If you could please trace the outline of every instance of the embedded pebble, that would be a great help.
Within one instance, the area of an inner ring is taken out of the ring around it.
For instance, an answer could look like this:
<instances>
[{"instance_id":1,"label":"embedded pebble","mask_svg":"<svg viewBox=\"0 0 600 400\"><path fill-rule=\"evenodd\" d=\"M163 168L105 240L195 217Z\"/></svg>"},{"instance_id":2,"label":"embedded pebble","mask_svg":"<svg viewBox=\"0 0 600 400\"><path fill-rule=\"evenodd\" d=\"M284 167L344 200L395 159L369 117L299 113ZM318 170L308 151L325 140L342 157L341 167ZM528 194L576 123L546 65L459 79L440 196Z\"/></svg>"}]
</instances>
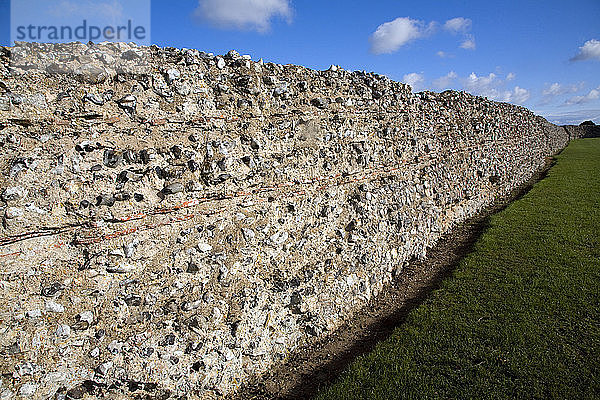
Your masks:
<instances>
[{"instance_id":1,"label":"embedded pebble","mask_svg":"<svg viewBox=\"0 0 600 400\"><path fill-rule=\"evenodd\" d=\"M42 311L39 309L35 309L26 312L26 316L29 318L38 318L42 317Z\"/></svg>"},{"instance_id":2,"label":"embedded pebble","mask_svg":"<svg viewBox=\"0 0 600 400\"><path fill-rule=\"evenodd\" d=\"M26 383L21 386L19 393L21 396L30 397L34 395L39 385L32 383Z\"/></svg>"},{"instance_id":3,"label":"embedded pebble","mask_svg":"<svg viewBox=\"0 0 600 400\"><path fill-rule=\"evenodd\" d=\"M116 273L127 273L135 270L137 267L136 265L131 263L126 262L122 261L115 265L111 265L106 268L107 272Z\"/></svg>"},{"instance_id":4,"label":"embedded pebble","mask_svg":"<svg viewBox=\"0 0 600 400\"><path fill-rule=\"evenodd\" d=\"M198 243L197 248L202 252L209 252L211 251L213 247L210 244L201 242L202 243Z\"/></svg>"},{"instance_id":5,"label":"embedded pebble","mask_svg":"<svg viewBox=\"0 0 600 400\"><path fill-rule=\"evenodd\" d=\"M61 313L65 311L65 309L63 305L52 300L48 300L47 302L46 300L46 305L45 309L50 312Z\"/></svg>"},{"instance_id":6,"label":"embedded pebble","mask_svg":"<svg viewBox=\"0 0 600 400\"><path fill-rule=\"evenodd\" d=\"M1 197L3 201L8 202L15 201L23 199L26 195L27 194L27 190L21 186L17 186L13 187L10 187L5 189Z\"/></svg>"},{"instance_id":7,"label":"embedded pebble","mask_svg":"<svg viewBox=\"0 0 600 400\"><path fill-rule=\"evenodd\" d=\"M175 194L183 191L184 190L184 186L180 183L174 183L164 187L162 191L165 194Z\"/></svg>"},{"instance_id":8,"label":"embedded pebble","mask_svg":"<svg viewBox=\"0 0 600 400\"><path fill-rule=\"evenodd\" d=\"M5 217L8 219L12 219L21 217L24 215L24 211L22 208L16 207L7 207L5 211Z\"/></svg>"},{"instance_id":9,"label":"embedded pebble","mask_svg":"<svg viewBox=\"0 0 600 400\"><path fill-rule=\"evenodd\" d=\"M71 329L70 326L63 324L62 323L56 330L56 334L58 337L65 338L69 337L71 333Z\"/></svg>"},{"instance_id":10,"label":"embedded pebble","mask_svg":"<svg viewBox=\"0 0 600 400\"><path fill-rule=\"evenodd\" d=\"M84 321L90 323L88 324L92 324L94 317L93 313L90 311L85 311L78 314L78 318L80 321Z\"/></svg>"},{"instance_id":11,"label":"embedded pebble","mask_svg":"<svg viewBox=\"0 0 600 400\"><path fill-rule=\"evenodd\" d=\"M171 83L180 78L181 74L180 74L179 70L178 70L174 68L171 68L166 71L167 79L168 83Z\"/></svg>"}]
</instances>

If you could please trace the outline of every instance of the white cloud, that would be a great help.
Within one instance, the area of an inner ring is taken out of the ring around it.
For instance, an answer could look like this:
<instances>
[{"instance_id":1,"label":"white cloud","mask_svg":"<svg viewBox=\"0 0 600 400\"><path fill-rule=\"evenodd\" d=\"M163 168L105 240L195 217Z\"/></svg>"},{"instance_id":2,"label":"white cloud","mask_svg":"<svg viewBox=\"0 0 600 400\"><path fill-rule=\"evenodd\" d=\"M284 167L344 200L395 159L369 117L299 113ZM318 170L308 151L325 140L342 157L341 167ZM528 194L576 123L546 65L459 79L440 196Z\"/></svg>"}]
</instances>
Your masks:
<instances>
[{"instance_id":1,"label":"white cloud","mask_svg":"<svg viewBox=\"0 0 600 400\"><path fill-rule=\"evenodd\" d=\"M458 76L454 71L451 71L446 75L436 79L432 82L434 87L435 88L439 90L445 89L449 88Z\"/></svg>"},{"instance_id":2,"label":"white cloud","mask_svg":"<svg viewBox=\"0 0 600 400\"><path fill-rule=\"evenodd\" d=\"M491 73L486 76L478 76L474 73L471 73L467 78L463 80L463 86L465 90L473 94L486 97L492 100L521 104L528 100L531 96L530 91L526 89L516 86L511 90L503 89L511 76L509 74L506 79L499 78L497 74Z\"/></svg>"},{"instance_id":3,"label":"white cloud","mask_svg":"<svg viewBox=\"0 0 600 400\"><path fill-rule=\"evenodd\" d=\"M435 20L426 25L423 21L415 20L408 17L400 17L392 21L381 24L369 38L371 45L371 52L375 54L387 54L395 52L403 46L415 40L426 36L433 33L439 25ZM445 22L443 26L444 30L453 34L462 36L461 48L473 51L476 47L475 37L469 33L473 24L470 19L462 17L456 17ZM436 54L439 58L453 57L453 55L439 50Z\"/></svg>"},{"instance_id":4,"label":"white cloud","mask_svg":"<svg viewBox=\"0 0 600 400\"><path fill-rule=\"evenodd\" d=\"M411 73L404 75L403 80L403 81L412 87L413 91L418 91L424 88L424 75L421 73Z\"/></svg>"},{"instance_id":5,"label":"white cloud","mask_svg":"<svg viewBox=\"0 0 600 400\"><path fill-rule=\"evenodd\" d=\"M476 45L474 37L472 35L468 35L465 40L461 43L460 48L468 50L474 50L476 49Z\"/></svg>"},{"instance_id":6,"label":"white cloud","mask_svg":"<svg viewBox=\"0 0 600 400\"><path fill-rule=\"evenodd\" d=\"M591 120L600 123L600 110L596 109L594 110L581 110L562 112L558 113L548 112L536 112L539 114L544 115L547 120L555 124L560 125L577 125L586 120Z\"/></svg>"},{"instance_id":7,"label":"white cloud","mask_svg":"<svg viewBox=\"0 0 600 400\"><path fill-rule=\"evenodd\" d=\"M292 16L292 11L288 0L199 0L198 6L194 14L201 19L208 22L217 27L229 29L254 30L261 32L265 32L269 30L272 19L279 17L285 19L289 22Z\"/></svg>"},{"instance_id":8,"label":"white cloud","mask_svg":"<svg viewBox=\"0 0 600 400\"><path fill-rule=\"evenodd\" d=\"M579 48L580 50L578 54L575 57L571 58L571 61L579 61L593 59L600 59L600 41L595 39L590 40L585 42L584 45Z\"/></svg>"},{"instance_id":9,"label":"white cloud","mask_svg":"<svg viewBox=\"0 0 600 400\"><path fill-rule=\"evenodd\" d=\"M439 57L442 58L453 58L454 56L454 55L443 51L439 51L435 54Z\"/></svg>"},{"instance_id":10,"label":"white cloud","mask_svg":"<svg viewBox=\"0 0 600 400\"><path fill-rule=\"evenodd\" d=\"M371 52L375 54L381 54L392 53L396 51L401 47L409 42L424 36L434 27L431 23L427 29L422 21L414 20L407 17L401 17L392 21L381 24L370 37L371 48Z\"/></svg>"},{"instance_id":11,"label":"white cloud","mask_svg":"<svg viewBox=\"0 0 600 400\"><path fill-rule=\"evenodd\" d=\"M546 96L555 96L559 95L563 93L563 86L558 83L552 83L547 89L543 90L543 95Z\"/></svg>"},{"instance_id":12,"label":"white cloud","mask_svg":"<svg viewBox=\"0 0 600 400\"><path fill-rule=\"evenodd\" d=\"M502 101L509 102L517 104L522 104L530 98L530 92L527 90L520 87L516 85L512 91L505 91L501 94L500 98Z\"/></svg>"},{"instance_id":13,"label":"white cloud","mask_svg":"<svg viewBox=\"0 0 600 400\"><path fill-rule=\"evenodd\" d=\"M479 76L473 72L466 77L461 77L454 70L445 75L437 78L430 82L426 82L425 77L423 73L412 73L404 75L403 82L408 83L416 92L430 88L440 91L447 89L462 90L477 96L487 97L492 100L517 104L523 104L531 98L531 92L527 89L516 85L510 89L508 83L515 79L516 75L514 73L510 73L504 77L501 74L491 73Z\"/></svg>"},{"instance_id":14,"label":"white cloud","mask_svg":"<svg viewBox=\"0 0 600 400\"><path fill-rule=\"evenodd\" d=\"M495 87L499 84L497 78L497 74L491 73L487 76L478 76L474 73L472 73L464 80L463 85L466 90L474 94L488 97L492 98L498 95L498 91Z\"/></svg>"},{"instance_id":15,"label":"white cloud","mask_svg":"<svg viewBox=\"0 0 600 400\"><path fill-rule=\"evenodd\" d=\"M570 85L566 85L556 82L549 85L547 84L545 89L542 92L542 98L539 104L542 105L546 105L554 101L557 97L565 94L574 93L578 91L583 88L584 84L583 82L576 84Z\"/></svg>"},{"instance_id":16,"label":"white cloud","mask_svg":"<svg viewBox=\"0 0 600 400\"><path fill-rule=\"evenodd\" d=\"M475 39L473 35L469 33L471 29L472 25L472 20L467 18L461 17L457 17L452 19L447 20L443 26L445 30L453 34L463 34L463 39L460 45L460 48L468 50L476 50L476 44Z\"/></svg>"},{"instance_id":17,"label":"white cloud","mask_svg":"<svg viewBox=\"0 0 600 400\"><path fill-rule=\"evenodd\" d=\"M455 33L466 33L471 29L472 23L471 19L461 17L457 17L446 21L444 25L444 29L450 32Z\"/></svg>"},{"instance_id":18,"label":"white cloud","mask_svg":"<svg viewBox=\"0 0 600 400\"><path fill-rule=\"evenodd\" d=\"M588 94L580 96L575 96L571 98L566 101L566 104L570 105L577 104L582 104L597 100L600 98L600 86L595 89L592 89Z\"/></svg>"}]
</instances>

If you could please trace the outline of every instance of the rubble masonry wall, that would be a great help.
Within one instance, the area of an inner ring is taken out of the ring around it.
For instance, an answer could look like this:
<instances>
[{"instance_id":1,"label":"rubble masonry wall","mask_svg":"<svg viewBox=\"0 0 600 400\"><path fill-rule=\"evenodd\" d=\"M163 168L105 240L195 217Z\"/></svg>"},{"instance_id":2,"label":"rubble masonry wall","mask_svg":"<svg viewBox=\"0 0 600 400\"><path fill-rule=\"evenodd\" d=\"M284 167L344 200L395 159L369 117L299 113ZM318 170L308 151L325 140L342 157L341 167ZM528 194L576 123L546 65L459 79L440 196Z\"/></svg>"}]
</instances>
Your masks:
<instances>
[{"instance_id":1,"label":"rubble masonry wall","mask_svg":"<svg viewBox=\"0 0 600 400\"><path fill-rule=\"evenodd\" d=\"M566 131L521 107L453 91L412 93L410 87L373 73L351 72L338 68L318 72L299 66L257 62L233 52L220 58L194 50L115 44L20 45L0 49L0 216L0 393L35 398L90 395L191 394L207 398L230 395L249 377L256 376L285 360L292 351L330 333L383 290L411 259L423 257L444 233L523 183L570 140Z\"/></svg>"}]
</instances>

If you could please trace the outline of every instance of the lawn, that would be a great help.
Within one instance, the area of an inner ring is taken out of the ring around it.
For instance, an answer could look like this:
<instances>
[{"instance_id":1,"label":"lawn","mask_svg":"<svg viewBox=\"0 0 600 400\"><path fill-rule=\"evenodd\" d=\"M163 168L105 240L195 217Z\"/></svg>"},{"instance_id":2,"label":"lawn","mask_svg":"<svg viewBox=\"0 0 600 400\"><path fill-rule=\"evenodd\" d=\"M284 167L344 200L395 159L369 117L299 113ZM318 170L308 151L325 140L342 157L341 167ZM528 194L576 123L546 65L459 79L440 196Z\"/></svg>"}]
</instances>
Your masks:
<instances>
[{"instance_id":1,"label":"lawn","mask_svg":"<svg viewBox=\"0 0 600 400\"><path fill-rule=\"evenodd\" d=\"M317 399L392 399L396 398L491 399L599 399L600 393L600 138L573 141L557 158L546 178L536 184L525 196L490 218L488 228L475 245L474 251L462 260L453 274L440 285L423 304L413 310L403 324L397 328L389 339L378 344L372 352L356 359L332 385L320 389Z\"/></svg>"}]
</instances>

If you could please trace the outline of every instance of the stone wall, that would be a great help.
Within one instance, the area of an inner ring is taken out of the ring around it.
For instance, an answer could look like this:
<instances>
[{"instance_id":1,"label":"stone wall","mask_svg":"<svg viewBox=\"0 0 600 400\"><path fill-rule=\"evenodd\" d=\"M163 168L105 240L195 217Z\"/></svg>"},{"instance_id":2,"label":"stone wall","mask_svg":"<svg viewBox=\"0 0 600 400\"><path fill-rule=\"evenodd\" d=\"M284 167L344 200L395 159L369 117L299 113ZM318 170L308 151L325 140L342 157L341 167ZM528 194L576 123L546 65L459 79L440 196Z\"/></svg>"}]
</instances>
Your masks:
<instances>
[{"instance_id":1,"label":"stone wall","mask_svg":"<svg viewBox=\"0 0 600 400\"><path fill-rule=\"evenodd\" d=\"M567 132L524 108L454 91L412 94L410 87L373 73L351 72L336 67L319 72L299 66L257 62L233 52L221 57L192 50L114 44L96 45L54 45L20 44L14 48L3 48L0 84L0 173L2 225L0 229L0 394L38 398L122 393L126 396L179 396L192 393L208 398L230 395L249 377L258 375L281 362L295 349L333 331L385 288L411 259L422 257L441 235L529 179L544 162L568 143Z\"/></svg>"},{"instance_id":2,"label":"stone wall","mask_svg":"<svg viewBox=\"0 0 600 400\"><path fill-rule=\"evenodd\" d=\"M595 138L600 137L600 126L596 125L567 125L563 127L567 131L570 140L582 138Z\"/></svg>"}]
</instances>

